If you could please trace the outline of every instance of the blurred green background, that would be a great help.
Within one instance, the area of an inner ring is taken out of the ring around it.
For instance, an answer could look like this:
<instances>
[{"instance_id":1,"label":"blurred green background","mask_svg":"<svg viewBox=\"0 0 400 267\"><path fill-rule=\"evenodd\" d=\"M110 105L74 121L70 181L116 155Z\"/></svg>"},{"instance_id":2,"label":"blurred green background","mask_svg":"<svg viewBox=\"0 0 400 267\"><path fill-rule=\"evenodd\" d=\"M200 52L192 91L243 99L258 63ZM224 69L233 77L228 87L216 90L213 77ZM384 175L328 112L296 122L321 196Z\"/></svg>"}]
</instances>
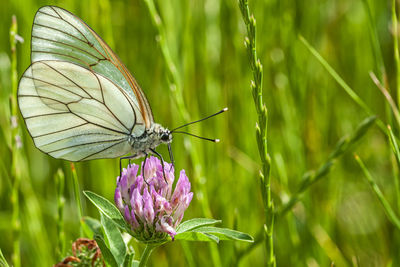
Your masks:
<instances>
[{"instance_id":1,"label":"blurred green background","mask_svg":"<svg viewBox=\"0 0 400 267\"><path fill-rule=\"evenodd\" d=\"M385 79L395 100L396 70L393 49L392 0L308 0L304 1L272 0L250 0L249 5L257 20L257 50L264 69L263 92L269 115L268 141L272 164L272 189L275 208L279 209L299 187L303 173L318 168L328 157L341 137L352 132L367 115L346 93L299 40L298 35L304 36L383 122L391 125L398 136L398 127L394 123L387 102L369 76L371 70L381 77L385 66ZM216 144L176 135L172 146L177 170L186 169L195 196L184 218L211 217L222 220L222 226L236 229L257 236L265 221L258 174L260 166L255 134L256 113L250 88L252 76L244 43L246 32L237 1L194 0L170 1L157 0L156 6L164 23L168 46L177 69L185 103L191 119L201 118L227 106L230 111L213 119L189 128L191 133L222 139ZM17 44L17 66L19 78L30 63L30 34L34 15L39 7L50 4L65 8L80 17L108 43L126 65L144 90L152 107L156 122L171 129L186 122L180 115L168 87L166 68L148 10L143 1L101 0L46 1L32 0L1 0L0 5L0 175L0 247L9 263L13 252L12 213L11 194L13 181L10 118L11 72L9 34L12 14L17 16L19 34L26 42ZM333 261L338 266L400 266L400 231L386 218L384 210L365 179L351 152L343 155L329 174L305 191L300 201L289 213L275 220L274 247L278 266L329 266ZM79 237L79 221L74 202L70 163L51 158L35 148L23 123L19 121L22 132L22 160L18 161L17 169L21 176L19 191L21 227L21 266L50 266L60 260L55 253L57 242L57 212L55 174L60 167L66 174L65 205L66 248L70 248L72 241ZM150 259L151 266L235 266L261 266L265 264L265 248L262 242L246 253L247 243L223 242L217 245L173 242L157 249ZM400 203L396 188L398 171L387 136L375 125L359 143L356 150L395 211L399 211ZM116 177L119 173L118 158L75 163L81 189L93 191L112 200ZM97 210L83 198L84 214L98 218ZM166 147L160 146L158 151L168 158ZM134 248L140 254L144 247L138 245ZM376 32L376 39L371 38L371 29Z\"/></svg>"}]
</instances>

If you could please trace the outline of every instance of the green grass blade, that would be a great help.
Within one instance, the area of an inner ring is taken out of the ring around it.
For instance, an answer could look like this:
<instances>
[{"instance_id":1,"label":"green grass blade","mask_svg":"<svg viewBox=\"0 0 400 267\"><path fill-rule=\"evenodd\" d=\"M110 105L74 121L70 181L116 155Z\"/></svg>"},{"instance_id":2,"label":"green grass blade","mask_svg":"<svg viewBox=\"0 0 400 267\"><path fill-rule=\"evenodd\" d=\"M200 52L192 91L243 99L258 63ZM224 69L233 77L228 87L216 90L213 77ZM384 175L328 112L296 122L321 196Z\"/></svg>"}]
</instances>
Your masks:
<instances>
[{"instance_id":1,"label":"green grass blade","mask_svg":"<svg viewBox=\"0 0 400 267\"><path fill-rule=\"evenodd\" d=\"M400 152L397 140L395 137L393 132L390 126L388 124L389 138L390 145L395 156L395 157L397 164L397 168L400 168ZM400 183L398 175L396 175L394 179L396 189L397 199L397 206L399 210L400 208Z\"/></svg>"},{"instance_id":2,"label":"green grass blade","mask_svg":"<svg viewBox=\"0 0 400 267\"><path fill-rule=\"evenodd\" d=\"M386 214L390 222L399 230L400 230L400 221L381 191L378 186L374 181L371 175L360 158L358 157L360 156L355 155L355 158L357 162L362 170L367 180L375 194L381 203Z\"/></svg>"},{"instance_id":3,"label":"green grass blade","mask_svg":"<svg viewBox=\"0 0 400 267\"><path fill-rule=\"evenodd\" d=\"M396 87L397 101L397 105L400 105L400 58L399 54L398 33L398 21L396 11L396 0L392 0L392 16L393 36L393 41L394 57L396 72Z\"/></svg>"},{"instance_id":4,"label":"green grass blade","mask_svg":"<svg viewBox=\"0 0 400 267\"><path fill-rule=\"evenodd\" d=\"M358 104L366 113L366 114L370 115L374 114L370 108L368 106L354 91L340 76L329 64L317 51L314 47L312 47L309 43L303 36L299 35L300 40L306 47L311 53L320 63L327 71L333 78L345 91L350 97L350 98ZM386 133L386 128L384 124L381 120L378 119L377 122L378 126Z\"/></svg>"},{"instance_id":5,"label":"green grass blade","mask_svg":"<svg viewBox=\"0 0 400 267\"><path fill-rule=\"evenodd\" d=\"M375 59L376 70L381 81L383 80L386 73L382 54L377 31L376 26L377 24L372 13L372 9L369 0L363 0L363 3L366 10L366 12L368 16L368 26L371 43L372 48Z\"/></svg>"}]
</instances>

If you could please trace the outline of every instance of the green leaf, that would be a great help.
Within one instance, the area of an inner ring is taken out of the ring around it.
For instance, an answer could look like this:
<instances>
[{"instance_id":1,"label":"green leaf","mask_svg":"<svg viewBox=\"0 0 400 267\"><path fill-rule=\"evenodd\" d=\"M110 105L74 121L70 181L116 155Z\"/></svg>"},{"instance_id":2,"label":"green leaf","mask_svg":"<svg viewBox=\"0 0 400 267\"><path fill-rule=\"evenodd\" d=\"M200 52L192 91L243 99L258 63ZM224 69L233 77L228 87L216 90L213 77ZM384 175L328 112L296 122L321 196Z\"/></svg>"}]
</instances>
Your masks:
<instances>
[{"instance_id":1,"label":"green leaf","mask_svg":"<svg viewBox=\"0 0 400 267\"><path fill-rule=\"evenodd\" d=\"M197 241L214 242L218 243L219 242L219 238L209 233L205 233L193 231L188 231L190 232L185 232L175 235L175 240Z\"/></svg>"},{"instance_id":2,"label":"green leaf","mask_svg":"<svg viewBox=\"0 0 400 267\"><path fill-rule=\"evenodd\" d=\"M221 220L210 219L206 218L194 218L181 223L177 228L176 231L177 233L181 233L195 229L200 227L213 225L219 223L221 223Z\"/></svg>"},{"instance_id":3,"label":"green leaf","mask_svg":"<svg viewBox=\"0 0 400 267\"><path fill-rule=\"evenodd\" d=\"M226 228L212 227L207 227L209 226L205 227L198 228L192 231L194 231L199 232L207 234L211 234L217 237L221 240L234 240L248 242L254 242L254 241L253 237L248 234Z\"/></svg>"},{"instance_id":4,"label":"green leaf","mask_svg":"<svg viewBox=\"0 0 400 267\"><path fill-rule=\"evenodd\" d=\"M101 251L102 255L104 259L110 266L114 267L118 267L118 265L113 255L109 249L106 245L103 238L101 236L97 235L95 235L94 238L98 245Z\"/></svg>"},{"instance_id":5,"label":"green leaf","mask_svg":"<svg viewBox=\"0 0 400 267\"><path fill-rule=\"evenodd\" d=\"M102 232L101 228L102 228L101 224L98 220L88 216L86 216L82 218L81 225L84 232L87 237L93 238L93 236L97 234L98 235L102 236Z\"/></svg>"},{"instance_id":6,"label":"green leaf","mask_svg":"<svg viewBox=\"0 0 400 267\"><path fill-rule=\"evenodd\" d=\"M107 238L109 245L110 250L114 257L119 267L120 266L121 266L124 262L127 250L123 239L122 238L121 234L116 225L111 219L106 216L102 214L101 215L101 223L102 223L105 235Z\"/></svg>"},{"instance_id":7,"label":"green leaf","mask_svg":"<svg viewBox=\"0 0 400 267\"><path fill-rule=\"evenodd\" d=\"M85 196L97 207L100 212L112 220L116 224L123 229L129 232L130 230L125 221L119 210L109 201L103 197L89 191L84 191Z\"/></svg>"}]
</instances>

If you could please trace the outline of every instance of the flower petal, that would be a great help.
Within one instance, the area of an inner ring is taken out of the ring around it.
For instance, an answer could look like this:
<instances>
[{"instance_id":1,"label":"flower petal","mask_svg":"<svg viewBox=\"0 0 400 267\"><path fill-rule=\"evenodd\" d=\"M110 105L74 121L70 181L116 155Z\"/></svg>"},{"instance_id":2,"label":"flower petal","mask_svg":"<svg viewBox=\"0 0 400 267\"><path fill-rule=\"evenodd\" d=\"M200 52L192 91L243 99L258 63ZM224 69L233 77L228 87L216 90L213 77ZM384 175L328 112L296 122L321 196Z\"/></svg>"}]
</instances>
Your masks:
<instances>
[{"instance_id":1,"label":"flower petal","mask_svg":"<svg viewBox=\"0 0 400 267\"><path fill-rule=\"evenodd\" d=\"M176 232L173 226L172 227L173 221L172 217L168 216L163 216L156 226L156 230L159 231L164 232L170 235L172 239L173 241L176 234Z\"/></svg>"},{"instance_id":2,"label":"flower petal","mask_svg":"<svg viewBox=\"0 0 400 267\"><path fill-rule=\"evenodd\" d=\"M150 225L154 224L153 223L155 214L153 206L153 200L150 194L149 193L147 188L145 188L143 194L143 201L144 205L143 214L147 224Z\"/></svg>"},{"instance_id":3,"label":"flower petal","mask_svg":"<svg viewBox=\"0 0 400 267\"><path fill-rule=\"evenodd\" d=\"M120 211L123 212L124 208L123 201L120 189L118 186L115 191L114 198L114 200L115 204Z\"/></svg>"},{"instance_id":4,"label":"flower petal","mask_svg":"<svg viewBox=\"0 0 400 267\"><path fill-rule=\"evenodd\" d=\"M131 200L131 205L137 216L141 219L143 219L143 200L142 196L139 192L139 189L137 188L136 187L133 191L132 197Z\"/></svg>"}]
</instances>

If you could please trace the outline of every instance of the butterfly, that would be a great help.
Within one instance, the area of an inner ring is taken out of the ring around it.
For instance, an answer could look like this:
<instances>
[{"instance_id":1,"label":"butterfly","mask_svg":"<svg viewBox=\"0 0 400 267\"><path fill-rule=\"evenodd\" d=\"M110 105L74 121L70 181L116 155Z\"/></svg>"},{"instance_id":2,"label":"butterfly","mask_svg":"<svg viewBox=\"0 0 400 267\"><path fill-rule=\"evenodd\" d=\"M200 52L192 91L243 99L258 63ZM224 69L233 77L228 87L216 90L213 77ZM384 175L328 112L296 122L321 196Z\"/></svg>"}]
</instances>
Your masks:
<instances>
[{"instance_id":1,"label":"butterfly","mask_svg":"<svg viewBox=\"0 0 400 267\"><path fill-rule=\"evenodd\" d=\"M18 104L29 133L38 149L52 157L73 161L81 161L104 158L133 158L146 157L150 152L162 158L155 148L161 144L167 144L171 160L173 162L171 149L172 133L176 130L193 123L201 121L227 110L226 108L212 115L200 120L185 124L171 131L155 122L148 100L136 81L122 62L101 37L82 20L65 9L53 6L43 6L37 12L33 21L31 47L31 64L21 77L18 89ZM218 139L211 139L192 135L200 138L212 141L218 141ZM192 134L176 131L180 133Z\"/></svg>"}]
</instances>

